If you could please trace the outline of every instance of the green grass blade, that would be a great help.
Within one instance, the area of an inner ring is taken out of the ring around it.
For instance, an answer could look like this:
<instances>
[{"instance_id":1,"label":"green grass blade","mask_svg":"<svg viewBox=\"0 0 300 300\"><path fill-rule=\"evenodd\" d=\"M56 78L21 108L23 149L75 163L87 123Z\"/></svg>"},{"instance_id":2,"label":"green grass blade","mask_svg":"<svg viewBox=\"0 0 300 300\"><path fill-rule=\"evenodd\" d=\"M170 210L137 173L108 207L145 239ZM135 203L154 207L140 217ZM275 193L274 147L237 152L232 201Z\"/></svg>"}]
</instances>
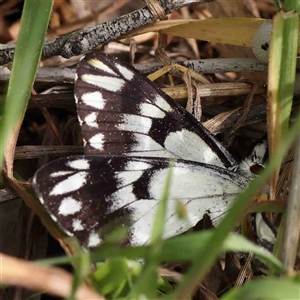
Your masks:
<instances>
[{"instance_id":1,"label":"green grass blade","mask_svg":"<svg viewBox=\"0 0 300 300\"><path fill-rule=\"evenodd\" d=\"M229 292L222 296L221 300L234 300L238 299L257 300L257 299L264 300L270 300L268 299L276 300L299 299L300 295L300 288L299 283L295 282L291 279L273 278L268 278L264 279L254 280L248 283L243 286L238 288L232 289Z\"/></svg>"},{"instance_id":2,"label":"green grass blade","mask_svg":"<svg viewBox=\"0 0 300 300\"><path fill-rule=\"evenodd\" d=\"M160 258L160 262L176 262L180 261L185 262L191 262L197 254L203 250L205 246L214 234L214 230L206 230L208 231L194 232L179 236L163 241ZM240 235L231 234L226 238L219 252L233 251L244 252L252 252L259 258L269 265L273 265L276 271L282 272L284 271L282 263L271 253L249 241ZM112 245L108 246L101 246L95 253L84 253L80 254L90 256L91 262L96 262L103 261L114 258L125 257L132 259L144 257L151 246L130 247L122 248L118 248ZM61 257L42 260L36 262L42 264L48 264L52 265L57 264L64 264L74 262L76 263L79 258L78 255L71 257Z\"/></svg>"},{"instance_id":3,"label":"green grass blade","mask_svg":"<svg viewBox=\"0 0 300 300\"><path fill-rule=\"evenodd\" d=\"M299 15L300 11L300 1L298 0L285 0L284 5L284 11L290 11L295 10Z\"/></svg>"},{"instance_id":4,"label":"green grass blade","mask_svg":"<svg viewBox=\"0 0 300 300\"><path fill-rule=\"evenodd\" d=\"M23 119L35 77L36 72L40 59L52 8L53 1L31 0L27 0L24 4L19 33L12 68L11 75L7 91L0 127L0 171L2 168L3 158L6 145L10 135L15 131L18 130Z\"/></svg>"},{"instance_id":5,"label":"green grass blade","mask_svg":"<svg viewBox=\"0 0 300 300\"><path fill-rule=\"evenodd\" d=\"M277 10L281 9L281 4L279 0L274 0L274 4Z\"/></svg>"},{"instance_id":6,"label":"green grass blade","mask_svg":"<svg viewBox=\"0 0 300 300\"><path fill-rule=\"evenodd\" d=\"M273 29L270 47L270 53L269 57L270 61L269 68L269 99L279 108L275 111L279 119L279 125L281 128L282 134L285 135L288 129L289 122L289 118L291 110L293 97L296 69L297 54L299 18L297 13L293 12L283 13L281 10L275 17L273 23Z\"/></svg>"},{"instance_id":7,"label":"green grass blade","mask_svg":"<svg viewBox=\"0 0 300 300\"><path fill-rule=\"evenodd\" d=\"M268 85L268 111L267 115L268 123L269 149L271 159L283 137L287 134L290 118L295 82L296 67L298 42L299 18L297 13L293 11L286 12L280 11L274 16L270 45L269 58ZM274 174L270 184L270 196L274 201L275 195L275 190L279 174L279 168Z\"/></svg>"}]
</instances>

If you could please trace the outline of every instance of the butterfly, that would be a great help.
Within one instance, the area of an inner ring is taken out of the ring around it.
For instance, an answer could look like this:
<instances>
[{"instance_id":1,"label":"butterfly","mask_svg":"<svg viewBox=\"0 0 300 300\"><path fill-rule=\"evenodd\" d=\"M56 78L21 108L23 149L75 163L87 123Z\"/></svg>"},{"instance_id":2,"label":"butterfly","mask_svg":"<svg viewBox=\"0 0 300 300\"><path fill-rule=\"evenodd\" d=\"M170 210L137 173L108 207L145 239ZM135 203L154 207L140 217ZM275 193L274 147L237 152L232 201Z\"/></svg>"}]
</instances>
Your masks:
<instances>
[{"instance_id":1,"label":"butterfly","mask_svg":"<svg viewBox=\"0 0 300 300\"><path fill-rule=\"evenodd\" d=\"M256 149L255 162L248 158L239 165L212 134L188 112L158 88L149 80L140 75L135 69L108 55L94 52L86 54L79 62L75 79L75 98L79 121L82 131L85 155L62 158L49 163L36 172L34 179L34 188L40 200L54 221L68 234L76 237L84 247L91 248L98 247L108 234L119 226L125 226L129 228L127 245L142 245L148 243L157 207L164 190L171 162L172 163L171 182L165 223L164 238L168 238L184 232L195 225L205 214L209 215L215 225L221 218L237 195L247 187L252 176L250 169L252 163L262 164L265 145L261 145ZM187 217L183 219L177 215L178 202L184 205Z\"/></svg>"}]
</instances>

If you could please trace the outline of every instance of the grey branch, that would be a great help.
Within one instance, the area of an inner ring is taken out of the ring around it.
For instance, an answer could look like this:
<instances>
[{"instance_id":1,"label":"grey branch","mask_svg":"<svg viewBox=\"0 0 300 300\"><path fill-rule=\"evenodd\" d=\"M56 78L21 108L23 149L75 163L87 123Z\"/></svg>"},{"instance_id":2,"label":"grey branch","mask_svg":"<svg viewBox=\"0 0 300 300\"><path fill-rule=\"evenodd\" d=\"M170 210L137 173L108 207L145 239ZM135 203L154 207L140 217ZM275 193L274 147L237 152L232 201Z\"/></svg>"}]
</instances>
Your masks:
<instances>
[{"instance_id":1,"label":"grey branch","mask_svg":"<svg viewBox=\"0 0 300 300\"><path fill-rule=\"evenodd\" d=\"M199 60L177 61L174 62L200 73L212 73L239 72L266 72L268 67L266 63L262 62L257 59L253 58L219 58L215 59L203 59ZM152 73L164 66L158 62L148 63L137 64L133 66L143 74Z\"/></svg>"},{"instance_id":2,"label":"grey branch","mask_svg":"<svg viewBox=\"0 0 300 300\"><path fill-rule=\"evenodd\" d=\"M15 155L14 159L16 160L23 159L29 159L40 158L44 157L51 158L56 157L54 158L65 156L78 155L82 155L83 153L83 147L81 146L51 146L44 145L40 146L20 146L16 147Z\"/></svg>"},{"instance_id":3,"label":"grey branch","mask_svg":"<svg viewBox=\"0 0 300 300\"><path fill-rule=\"evenodd\" d=\"M67 58L85 53L100 45L102 45L116 39L129 32L140 27L155 21L155 18L147 6L120 17L114 20L103 23L99 25L78 31L76 31L56 39L50 40L45 43L42 55L45 57L60 55ZM162 6L166 14L168 14L176 10L194 3L199 3L197 4L213 1L211 0L160 0ZM14 53L15 45L0 45L0 64L4 64L12 61Z\"/></svg>"},{"instance_id":4,"label":"grey branch","mask_svg":"<svg viewBox=\"0 0 300 300\"><path fill-rule=\"evenodd\" d=\"M256 59L248 58L219 58L217 59L207 59L183 61L173 61L175 62L200 73L214 73L237 72L267 72L267 64ZM39 68L36 77L36 81L41 82L67 83L73 83L75 74L75 69L67 68ZM152 62L148 63L135 64L134 67L144 75L155 72L164 65L158 62ZM1 73L0 83L6 82L9 80L11 71L8 68L0 66L0 75Z\"/></svg>"}]
</instances>

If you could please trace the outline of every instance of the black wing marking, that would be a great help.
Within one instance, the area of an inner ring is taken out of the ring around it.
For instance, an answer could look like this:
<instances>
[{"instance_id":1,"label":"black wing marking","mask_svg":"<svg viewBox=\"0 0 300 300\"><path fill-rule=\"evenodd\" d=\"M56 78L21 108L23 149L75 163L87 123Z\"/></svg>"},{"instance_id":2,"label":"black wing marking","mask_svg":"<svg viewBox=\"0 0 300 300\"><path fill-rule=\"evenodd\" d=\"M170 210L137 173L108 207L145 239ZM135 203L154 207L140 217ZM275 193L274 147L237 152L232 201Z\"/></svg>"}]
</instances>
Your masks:
<instances>
[{"instance_id":1,"label":"black wing marking","mask_svg":"<svg viewBox=\"0 0 300 300\"><path fill-rule=\"evenodd\" d=\"M162 194L169 169L170 159L160 158L114 157L98 156L75 156L57 160L50 163L41 168L35 175L34 182L36 192L41 201L52 217L68 234L76 236L80 243L85 246L91 248L99 245L107 233L112 231L118 226L126 226L130 227L129 244L140 245L148 241L158 201ZM164 237L167 238L183 232L196 224L207 212L215 222L227 209L229 204L241 190L247 186L248 179L222 168L182 160L178 160L173 164L172 175L172 181L170 191ZM179 199L185 206L189 217L185 220L179 219L176 214L176 204Z\"/></svg>"},{"instance_id":2,"label":"black wing marking","mask_svg":"<svg viewBox=\"0 0 300 300\"><path fill-rule=\"evenodd\" d=\"M149 80L139 75L137 71L131 67L123 64L118 60L107 55L98 53L89 53L80 62L77 71L77 79L75 85L75 97L78 109L78 116L82 129L86 154L107 155L120 155L150 157L178 158L211 164L223 167L231 167L237 164L227 151L211 134L208 130L197 121L194 117L161 91Z\"/></svg>"}]
</instances>

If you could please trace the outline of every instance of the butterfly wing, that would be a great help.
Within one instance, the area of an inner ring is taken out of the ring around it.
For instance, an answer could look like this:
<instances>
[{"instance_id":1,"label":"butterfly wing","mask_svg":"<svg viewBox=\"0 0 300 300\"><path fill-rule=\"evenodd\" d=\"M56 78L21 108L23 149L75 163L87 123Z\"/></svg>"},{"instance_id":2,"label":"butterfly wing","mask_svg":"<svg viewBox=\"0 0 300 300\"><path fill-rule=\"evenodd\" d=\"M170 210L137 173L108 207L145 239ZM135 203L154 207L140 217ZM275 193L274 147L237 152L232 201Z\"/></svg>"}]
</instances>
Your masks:
<instances>
[{"instance_id":1,"label":"butterfly wing","mask_svg":"<svg viewBox=\"0 0 300 300\"><path fill-rule=\"evenodd\" d=\"M51 216L67 233L76 237L82 245L92 248L98 246L106 235L118 226L127 226L131 229L127 242L132 245L142 245L148 241L156 210L164 189L169 170L170 160L162 158L115 157L97 156L75 156L56 160L42 167L35 175L34 182L36 193ZM249 180L225 169L187 161L179 160L173 163L167 213L164 234L165 238L179 234L194 226L207 213L215 223L227 209L229 204L241 190L247 186ZM177 217L176 209L178 201L182 202L186 208L187 218L183 220Z\"/></svg>"},{"instance_id":2,"label":"butterfly wing","mask_svg":"<svg viewBox=\"0 0 300 300\"><path fill-rule=\"evenodd\" d=\"M237 164L224 147L217 141L207 129L198 122L195 118L169 97L161 91L149 80L141 76L136 70L105 54L97 53L89 53L80 61L77 71L77 76L75 86L75 95L78 111L78 117L81 124L86 154L101 155L117 155L151 157L177 158L216 165L222 167L231 167Z\"/></svg>"}]
</instances>

